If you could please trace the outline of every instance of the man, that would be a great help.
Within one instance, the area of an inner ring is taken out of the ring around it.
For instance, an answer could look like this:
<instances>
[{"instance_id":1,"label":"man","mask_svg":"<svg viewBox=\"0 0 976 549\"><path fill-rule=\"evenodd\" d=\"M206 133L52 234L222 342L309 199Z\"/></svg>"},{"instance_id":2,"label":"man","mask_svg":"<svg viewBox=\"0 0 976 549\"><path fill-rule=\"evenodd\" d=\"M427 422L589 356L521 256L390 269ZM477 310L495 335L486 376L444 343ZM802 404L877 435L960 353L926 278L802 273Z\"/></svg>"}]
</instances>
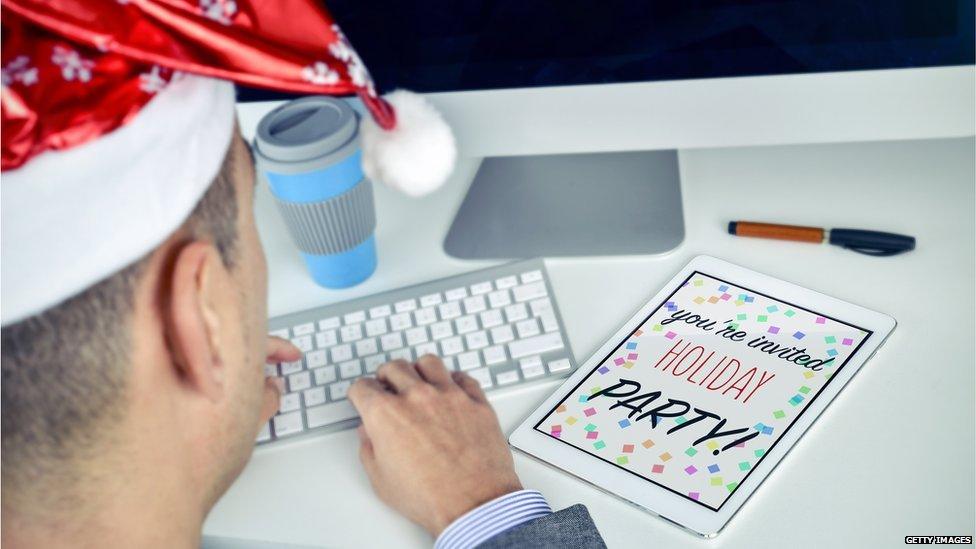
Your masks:
<instances>
[{"instance_id":1,"label":"man","mask_svg":"<svg viewBox=\"0 0 976 549\"><path fill-rule=\"evenodd\" d=\"M83 48L84 35L24 37L25 29L41 20L28 2L4 2L3 174L2 483L3 544L10 547L187 547L197 545L205 516L245 466L260 426L278 409L277 381L263 378L262 362L295 361L301 354L290 342L265 336L267 271L253 214L254 170L251 156L234 123L232 86L207 78L184 76L122 102L122 92L161 72L130 60L101 41L106 53ZM362 415L360 456L378 497L430 532L439 547L603 547L601 538L581 505L553 514L540 494L522 489L498 422L477 383L462 373L448 372L438 358L426 355L415 364L393 361L353 386L349 397ZM107 8L140 17L160 6L118 4ZM41 47L50 54L55 67L37 64ZM101 89L85 96L89 81ZM260 21L257 7L247 13Z\"/></svg>"}]
</instances>

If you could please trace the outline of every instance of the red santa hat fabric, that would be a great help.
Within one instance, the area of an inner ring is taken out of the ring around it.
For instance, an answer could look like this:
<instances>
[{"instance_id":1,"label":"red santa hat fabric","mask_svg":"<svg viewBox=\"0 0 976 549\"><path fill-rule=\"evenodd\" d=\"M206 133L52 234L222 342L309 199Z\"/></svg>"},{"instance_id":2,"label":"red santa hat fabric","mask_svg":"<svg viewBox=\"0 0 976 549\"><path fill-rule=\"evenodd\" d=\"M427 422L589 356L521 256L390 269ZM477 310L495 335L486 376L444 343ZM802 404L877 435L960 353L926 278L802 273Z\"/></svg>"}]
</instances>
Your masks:
<instances>
[{"instance_id":1,"label":"red santa hat fabric","mask_svg":"<svg viewBox=\"0 0 976 549\"><path fill-rule=\"evenodd\" d=\"M95 138L124 124L164 87L176 70L250 85L300 93L359 96L379 126L389 130L396 125L392 108L378 96L365 65L327 12L313 0L126 0L101 2L6 0L2 1L3 48L3 169L15 168L42 151L66 149Z\"/></svg>"},{"instance_id":2,"label":"red santa hat fabric","mask_svg":"<svg viewBox=\"0 0 976 549\"><path fill-rule=\"evenodd\" d=\"M148 253L181 224L217 174L234 128L233 87L227 80L278 90L312 94L359 95L372 117L363 121L364 168L367 175L414 195L437 187L451 172L455 155L453 135L440 116L418 97L407 94L402 113L378 96L365 65L327 12L316 0L163 0L71 1L2 0L2 180L0 184L2 215L2 323L6 325L33 315L74 295ZM403 162L404 158L426 158L421 166Z\"/></svg>"}]
</instances>

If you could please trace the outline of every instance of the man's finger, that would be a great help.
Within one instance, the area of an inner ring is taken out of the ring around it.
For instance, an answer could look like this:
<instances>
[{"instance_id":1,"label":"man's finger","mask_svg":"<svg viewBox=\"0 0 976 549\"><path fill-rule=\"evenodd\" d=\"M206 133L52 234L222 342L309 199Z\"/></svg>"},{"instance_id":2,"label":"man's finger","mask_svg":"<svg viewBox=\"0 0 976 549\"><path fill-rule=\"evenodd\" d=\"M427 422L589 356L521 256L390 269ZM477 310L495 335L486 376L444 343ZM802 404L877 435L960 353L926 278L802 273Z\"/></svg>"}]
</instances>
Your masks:
<instances>
[{"instance_id":1,"label":"man's finger","mask_svg":"<svg viewBox=\"0 0 976 549\"><path fill-rule=\"evenodd\" d=\"M380 469L376 460L375 450L371 440L364 426L360 425L358 432L360 440L359 456L364 469L374 489L382 499L384 496L383 489L386 484L380 477Z\"/></svg>"},{"instance_id":2,"label":"man's finger","mask_svg":"<svg viewBox=\"0 0 976 549\"><path fill-rule=\"evenodd\" d=\"M292 362L301 359L303 352L288 340L274 336L268 336L266 363Z\"/></svg>"},{"instance_id":3,"label":"man's finger","mask_svg":"<svg viewBox=\"0 0 976 549\"><path fill-rule=\"evenodd\" d=\"M368 377L361 377L351 386L348 392L348 398L359 413L364 423L368 420L372 410L377 402L389 395L380 382L375 379Z\"/></svg>"},{"instance_id":4,"label":"man's finger","mask_svg":"<svg viewBox=\"0 0 976 549\"><path fill-rule=\"evenodd\" d=\"M414 367L402 359L382 364L377 371L377 378L381 381L389 385L394 392L401 393L412 387L424 382Z\"/></svg>"},{"instance_id":5,"label":"man's finger","mask_svg":"<svg viewBox=\"0 0 976 549\"><path fill-rule=\"evenodd\" d=\"M278 411L280 404L281 388L280 383L282 378L273 378L269 377L264 380L265 385L263 390L262 399L261 417L263 422L267 421Z\"/></svg>"},{"instance_id":6,"label":"man's finger","mask_svg":"<svg viewBox=\"0 0 976 549\"><path fill-rule=\"evenodd\" d=\"M452 377L455 383L456 383L475 401L487 404L488 402L487 398L479 383L475 379L463 372L452 372Z\"/></svg>"},{"instance_id":7,"label":"man's finger","mask_svg":"<svg viewBox=\"0 0 976 549\"><path fill-rule=\"evenodd\" d=\"M369 468L375 465L375 453L372 442L364 425L360 425L356 430L360 440L360 455L364 464Z\"/></svg>"},{"instance_id":8,"label":"man's finger","mask_svg":"<svg viewBox=\"0 0 976 549\"><path fill-rule=\"evenodd\" d=\"M423 379L432 384L439 387L445 387L453 384L450 374L439 357L431 354L426 354L419 358L416 364L416 368Z\"/></svg>"}]
</instances>

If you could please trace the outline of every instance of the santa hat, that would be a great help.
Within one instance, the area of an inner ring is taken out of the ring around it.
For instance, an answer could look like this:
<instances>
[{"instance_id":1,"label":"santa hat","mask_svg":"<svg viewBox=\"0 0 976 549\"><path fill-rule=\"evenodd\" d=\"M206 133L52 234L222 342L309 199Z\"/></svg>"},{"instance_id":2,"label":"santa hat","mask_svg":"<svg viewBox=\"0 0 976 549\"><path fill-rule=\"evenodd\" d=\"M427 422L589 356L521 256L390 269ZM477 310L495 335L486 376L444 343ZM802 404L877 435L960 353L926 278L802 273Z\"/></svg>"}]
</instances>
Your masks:
<instances>
[{"instance_id":1,"label":"santa hat","mask_svg":"<svg viewBox=\"0 0 976 549\"><path fill-rule=\"evenodd\" d=\"M452 132L436 111L420 97L400 90L383 99L377 95L366 67L327 12L314 0L118 0L114 2L43 2L35 0L2 0L2 177L0 195L2 210L2 325L17 322L57 304L127 266L158 246L185 220L217 174L233 133L234 91L228 80L258 87L309 94L358 95L370 114L361 127L364 172L372 179L417 196L433 190L449 176L456 152Z\"/></svg>"}]
</instances>

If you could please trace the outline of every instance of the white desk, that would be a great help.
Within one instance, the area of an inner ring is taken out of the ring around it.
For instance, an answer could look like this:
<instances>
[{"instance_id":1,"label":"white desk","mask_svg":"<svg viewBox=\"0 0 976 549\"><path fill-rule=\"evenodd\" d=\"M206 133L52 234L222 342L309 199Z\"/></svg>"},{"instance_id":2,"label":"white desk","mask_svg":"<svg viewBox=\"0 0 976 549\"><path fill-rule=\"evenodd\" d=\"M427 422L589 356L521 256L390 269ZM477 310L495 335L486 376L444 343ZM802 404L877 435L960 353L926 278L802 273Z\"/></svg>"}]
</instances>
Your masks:
<instances>
[{"instance_id":1,"label":"white desk","mask_svg":"<svg viewBox=\"0 0 976 549\"><path fill-rule=\"evenodd\" d=\"M852 547L901 546L905 535L974 533L974 279L974 139L683 151L680 158L687 236L681 247L666 255L546 260L574 353L580 361L695 254L714 255L895 316L900 324L883 350L861 371L718 538L707 542L519 454L515 462L524 485L541 490L556 509L579 502L587 506L610 547ZM354 430L256 451L253 460L205 523L204 534L345 547L423 547L432 544L428 535L384 506L373 494L358 461ZM258 193L256 213L270 268L270 315L277 315L479 268L482 264L455 260L445 255L440 244L480 161L463 158L452 180L434 195L414 201L377 185L379 268L366 283L345 291L326 291L311 282L265 188ZM887 230L917 236L918 250L896 258L872 258L833 247L731 237L725 233L727 221L740 219ZM504 430L509 431L558 384L550 383L492 398Z\"/></svg>"}]
</instances>

